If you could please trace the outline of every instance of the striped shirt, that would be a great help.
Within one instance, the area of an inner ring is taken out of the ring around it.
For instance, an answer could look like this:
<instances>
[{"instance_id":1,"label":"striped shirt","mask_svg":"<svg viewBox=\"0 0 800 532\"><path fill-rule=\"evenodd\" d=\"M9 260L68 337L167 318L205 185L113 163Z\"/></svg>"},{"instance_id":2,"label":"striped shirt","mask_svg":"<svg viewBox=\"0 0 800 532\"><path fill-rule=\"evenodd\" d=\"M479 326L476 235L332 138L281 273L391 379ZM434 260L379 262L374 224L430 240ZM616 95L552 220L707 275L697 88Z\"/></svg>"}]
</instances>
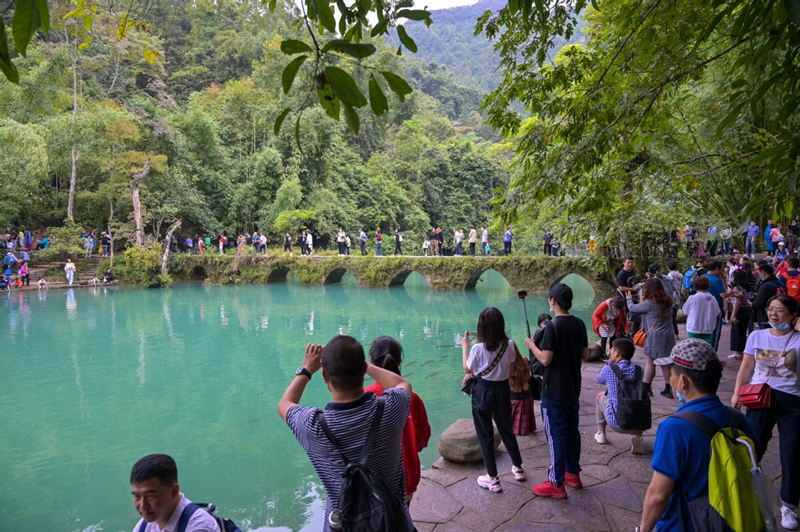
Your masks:
<instances>
[{"instance_id":1,"label":"striped shirt","mask_svg":"<svg viewBox=\"0 0 800 532\"><path fill-rule=\"evenodd\" d=\"M392 388L384 391L385 405L383 415L367 464L370 470L381 478L389 489L401 500L405 501L405 477L402 459L402 434L409 412L409 395L401 388ZM330 442L320 427L317 408L294 406L288 411L286 421L298 441L308 455L326 491L327 502L323 532L330 531L328 517L332 511L336 510L345 466L338 451ZM371 392L366 392L360 399L345 403L329 403L324 410L326 422L344 449L344 453L351 462L357 462L366 439L368 430L377 407L377 397ZM413 524L407 506L404 504L409 530L413 530Z\"/></svg>"}]
</instances>

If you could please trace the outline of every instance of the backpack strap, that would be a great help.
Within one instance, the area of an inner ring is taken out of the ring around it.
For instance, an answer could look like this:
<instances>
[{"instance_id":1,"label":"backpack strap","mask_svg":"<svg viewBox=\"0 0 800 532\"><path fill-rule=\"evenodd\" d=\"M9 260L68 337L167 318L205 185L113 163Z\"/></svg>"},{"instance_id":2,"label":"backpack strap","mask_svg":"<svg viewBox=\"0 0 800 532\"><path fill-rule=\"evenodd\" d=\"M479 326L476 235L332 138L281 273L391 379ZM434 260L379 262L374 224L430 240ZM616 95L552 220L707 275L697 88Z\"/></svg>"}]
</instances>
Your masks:
<instances>
[{"instance_id":1,"label":"backpack strap","mask_svg":"<svg viewBox=\"0 0 800 532\"><path fill-rule=\"evenodd\" d=\"M690 423L699 429L710 439L723 427L719 426L707 416L698 412L691 410L684 410L671 416L681 419ZM729 423L724 427L730 427L745 432L747 424L745 416L740 411L728 406L729 414Z\"/></svg>"},{"instance_id":2,"label":"backpack strap","mask_svg":"<svg viewBox=\"0 0 800 532\"><path fill-rule=\"evenodd\" d=\"M190 503L183 510L178 521L176 529L177 532L186 532L189 520L194 513L201 508L198 504Z\"/></svg>"},{"instance_id":3,"label":"backpack strap","mask_svg":"<svg viewBox=\"0 0 800 532\"><path fill-rule=\"evenodd\" d=\"M385 402L385 400L383 396L377 398L377 409L372 421L370 429L367 434L367 439L363 445L361 454L359 460L360 463L365 464L373 441L378 430L379 425L382 418ZM344 453L343 448L330 429L326 421L322 411L319 411L319 422L321 428L330 442L339 453L346 465L350 464L350 461Z\"/></svg>"}]
</instances>

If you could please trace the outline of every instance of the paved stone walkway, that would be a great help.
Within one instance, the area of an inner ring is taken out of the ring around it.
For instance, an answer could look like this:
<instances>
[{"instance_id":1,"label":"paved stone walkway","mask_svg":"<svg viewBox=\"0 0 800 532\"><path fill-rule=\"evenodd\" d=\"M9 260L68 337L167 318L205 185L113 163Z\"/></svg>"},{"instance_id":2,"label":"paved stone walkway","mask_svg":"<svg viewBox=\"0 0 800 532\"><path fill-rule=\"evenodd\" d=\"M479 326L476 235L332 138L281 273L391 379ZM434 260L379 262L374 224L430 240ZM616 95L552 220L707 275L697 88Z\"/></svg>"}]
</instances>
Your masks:
<instances>
[{"instance_id":1,"label":"paved stone walkway","mask_svg":"<svg viewBox=\"0 0 800 532\"><path fill-rule=\"evenodd\" d=\"M480 464L466 466L439 459L424 473L411 505L411 513L419 532L472 531L569 531L631 531L639 524L644 495L652 475L650 464L657 425L678 407L678 400L670 400L660 395L664 385L659 368L653 384L654 396L652 405L653 427L644 434L645 455L632 455L630 451L630 436L608 430L609 445L600 445L594 442L593 435L596 431L595 412L595 397L602 387L595 382L595 377L603 363L583 364L583 382L580 413L582 479L585 487L581 490L568 489L568 498L562 501L534 496L530 488L546 479L550 458L537 401L536 405L537 433L517 437L528 479L524 482L516 482L510 472L511 461L503 446L498 449L497 463L503 489L502 493L492 493L477 486L475 477L486 472ZM725 325L720 344L720 356L725 366L719 394L724 402L730 400L739 363L726 358L729 353L729 326ZM765 473L772 482L779 527L780 460L777 455L777 430L761 465ZM638 351L633 361L643 366L644 356ZM681 326L681 339L686 337L685 329Z\"/></svg>"}]
</instances>

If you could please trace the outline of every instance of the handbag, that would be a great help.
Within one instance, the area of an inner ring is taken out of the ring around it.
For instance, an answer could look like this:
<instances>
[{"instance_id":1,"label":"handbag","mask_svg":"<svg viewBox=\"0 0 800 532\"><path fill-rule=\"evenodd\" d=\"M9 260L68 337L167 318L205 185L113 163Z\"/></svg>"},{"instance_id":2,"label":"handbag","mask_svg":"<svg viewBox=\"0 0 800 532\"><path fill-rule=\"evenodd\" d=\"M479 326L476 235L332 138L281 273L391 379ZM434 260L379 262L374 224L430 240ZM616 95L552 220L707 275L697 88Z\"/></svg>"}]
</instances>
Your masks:
<instances>
[{"instance_id":1,"label":"handbag","mask_svg":"<svg viewBox=\"0 0 800 532\"><path fill-rule=\"evenodd\" d=\"M749 384L741 387L739 391L739 403L749 409L762 409L769 408L771 404L771 389L768 384L764 383L758 384Z\"/></svg>"},{"instance_id":2,"label":"handbag","mask_svg":"<svg viewBox=\"0 0 800 532\"><path fill-rule=\"evenodd\" d=\"M491 365L477 374L467 374L462 382L461 390L464 394L469 395L473 394L473 389L478 380L478 379L492 371L502 357L508 347L508 343L506 342L501 347Z\"/></svg>"},{"instance_id":3,"label":"handbag","mask_svg":"<svg viewBox=\"0 0 800 532\"><path fill-rule=\"evenodd\" d=\"M660 315L646 333L641 329L634 334L633 339L634 344L639 347L644 347L646 340L647 336L653 329L660 320Z\"/></svg>"}]
</instances>

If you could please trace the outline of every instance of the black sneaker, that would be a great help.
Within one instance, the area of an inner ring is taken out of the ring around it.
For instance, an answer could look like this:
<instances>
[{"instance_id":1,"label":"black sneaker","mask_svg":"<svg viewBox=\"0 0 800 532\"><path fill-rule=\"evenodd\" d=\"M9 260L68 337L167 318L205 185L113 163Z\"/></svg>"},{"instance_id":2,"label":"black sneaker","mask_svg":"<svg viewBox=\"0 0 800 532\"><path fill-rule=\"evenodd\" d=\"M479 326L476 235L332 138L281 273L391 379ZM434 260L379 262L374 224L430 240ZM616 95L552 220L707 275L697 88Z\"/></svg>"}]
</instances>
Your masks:
<instances>
[{"instance_id":1,"label":"black sneaker","mask_svg":"<svg viewBox=\"0 0 800 532\"><path fill-rule=\"evenodd\" d=\"M661 393L661 395L670 399L674 399L674 396L669 386L667 386Z\"/></svg>"}]
</instances>

